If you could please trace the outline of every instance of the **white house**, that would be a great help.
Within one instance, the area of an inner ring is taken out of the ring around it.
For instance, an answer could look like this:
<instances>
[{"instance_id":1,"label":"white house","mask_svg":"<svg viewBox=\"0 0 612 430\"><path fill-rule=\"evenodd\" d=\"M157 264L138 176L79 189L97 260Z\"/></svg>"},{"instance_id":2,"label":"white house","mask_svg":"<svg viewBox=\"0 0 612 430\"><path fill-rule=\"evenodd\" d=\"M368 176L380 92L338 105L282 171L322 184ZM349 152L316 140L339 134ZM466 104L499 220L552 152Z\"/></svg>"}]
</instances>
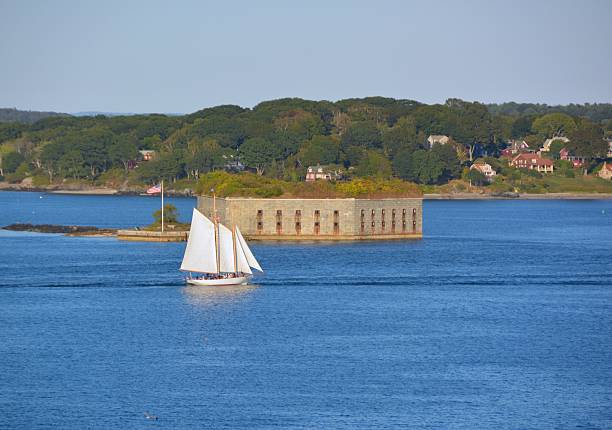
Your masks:
<instances>
[{"instance_id":1,"label":"white house","mask_svg":"<svg viewBox=\"0 0 612 430\"><path fill-rule=\"evenodd\" d=\"M476 170L482 173L487 179L490 183L493 180L496 175L496 171L492 168L492 166L485 162L476 162L470 166L470 170Z\"/></svg>"}]
</instances>

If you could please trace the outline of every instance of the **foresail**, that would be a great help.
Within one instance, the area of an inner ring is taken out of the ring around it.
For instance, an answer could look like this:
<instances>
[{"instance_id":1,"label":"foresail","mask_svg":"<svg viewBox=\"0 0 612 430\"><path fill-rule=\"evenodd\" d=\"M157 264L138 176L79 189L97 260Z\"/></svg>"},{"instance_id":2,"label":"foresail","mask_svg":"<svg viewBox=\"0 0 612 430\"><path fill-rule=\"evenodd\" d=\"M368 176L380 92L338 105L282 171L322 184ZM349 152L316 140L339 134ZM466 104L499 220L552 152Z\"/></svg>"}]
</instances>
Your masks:
<instances>
[{"instance_id":1,"label":"foresail","mask_svg":"<svg viewBox=\"0 0 612 430\"><path fill-rule=\"evenodd\" d=\"M236 238L236 243L237 265L237 272L247 273L248 274L252 274L252 272L248 262L247 258L243 249L237 237Z\"/></svg>"},{"instance_id":2,"label":"foresail","mask_svg":"<svg viewBox=\"0 0 612 430\"><path fill-rule=\"evenodd\" d=\"M216 259L214 224L194 207L189 237L180 270L204 273L218 273Z\"/></svg>"},{"instance_id":3,"label":"foresail","mask_svg":"<svg viewBox=\"0 0 612 430\"><path fill-rule=\"evenodd\" d=\"M246 257L249 266L254 268L262 272L263 270L255 258L253 254L247 244L246 241L240 232L239 228L236 225L236 236L239 243Z\"/></svg>"},{"instance_id":4,"label":"foresail","mask_svg":"<svg viewBox=\"0 0 612 430\"><path fill-rule=\"evenodd\" d=\"M219 224L219 260L220 272L236 272L234 254L234 249L232 233L228 228L221 224Z\"/></svg>"}]
</instances>

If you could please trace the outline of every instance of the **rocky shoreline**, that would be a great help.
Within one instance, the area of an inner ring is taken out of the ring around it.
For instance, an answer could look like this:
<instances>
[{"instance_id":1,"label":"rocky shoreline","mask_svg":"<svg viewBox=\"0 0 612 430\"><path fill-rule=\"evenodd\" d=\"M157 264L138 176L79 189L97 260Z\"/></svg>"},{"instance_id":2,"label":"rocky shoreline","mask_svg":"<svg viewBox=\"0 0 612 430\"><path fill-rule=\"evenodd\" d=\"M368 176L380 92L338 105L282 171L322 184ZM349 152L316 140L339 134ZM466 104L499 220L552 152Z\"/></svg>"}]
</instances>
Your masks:
<instances>
[{"instance_id":1,"label":"rocky shoreline","mask_svg":"<svg viewBox=\"0 0 612 430\"><path fill-rule=\"evenodd\" d=\"M44 233L59 234L63 234L71 236L112 236L116 235L117 231L116 229L101 228L93 226L76 226L72 225L68 226L63 225L41 224L16 223L1 228L3 229L11 231Z\"/></svg>"}]
</instances>

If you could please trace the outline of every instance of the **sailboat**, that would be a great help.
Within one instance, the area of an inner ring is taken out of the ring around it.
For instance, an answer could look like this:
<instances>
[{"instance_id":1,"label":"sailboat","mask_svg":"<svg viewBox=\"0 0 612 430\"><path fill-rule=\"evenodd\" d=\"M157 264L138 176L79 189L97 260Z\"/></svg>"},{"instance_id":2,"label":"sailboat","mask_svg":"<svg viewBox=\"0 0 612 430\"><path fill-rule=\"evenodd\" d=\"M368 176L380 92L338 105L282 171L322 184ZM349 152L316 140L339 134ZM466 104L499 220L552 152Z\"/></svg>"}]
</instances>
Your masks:
<instances>
[{"instance_id":1,"label":"sailboat","mask_svg":"<svg viewBox=\"0 0 612 430\"><path fill-rule=\"evenodd\" d=\"M251 268L264 272L254 256L237 226L230 229L217 221L216 216L214 223L194 207L189 237L180 270L189 272L186 282L191 285L208 286L240 285L247 284L252 276ZM193 277L192 272L200 274L200 276Z\"/></svg>"}]
</instances>

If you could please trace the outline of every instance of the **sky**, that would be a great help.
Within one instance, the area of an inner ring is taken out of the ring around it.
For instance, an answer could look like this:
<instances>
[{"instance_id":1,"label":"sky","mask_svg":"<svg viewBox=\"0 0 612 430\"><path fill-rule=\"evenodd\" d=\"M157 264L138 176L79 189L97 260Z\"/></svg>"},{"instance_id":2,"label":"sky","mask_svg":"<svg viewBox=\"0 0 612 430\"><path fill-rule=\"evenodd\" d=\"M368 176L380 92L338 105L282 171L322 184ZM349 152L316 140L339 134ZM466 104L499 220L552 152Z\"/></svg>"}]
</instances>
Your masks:
<instances>
[{"instance_id":1,"label":"sky","mask_svg":"<svg viewBox=\"0 0 612 430\"><path fill-rule=\"evenodd\" d=\"M154 1L64 1L0 0L0 106L31 110L48 110L72 113L81 111L186 113L221 104L237 104L249 108L264 100L289 97L332 101L350 97L381 96L412 99L427 103L443 103L448 97L489 103L510 101L554 104L612 102L612 0L565 1L533 0L396 1L392 0L348 1L313 0L303 1Z\"/></svg>"}]
</instances>

